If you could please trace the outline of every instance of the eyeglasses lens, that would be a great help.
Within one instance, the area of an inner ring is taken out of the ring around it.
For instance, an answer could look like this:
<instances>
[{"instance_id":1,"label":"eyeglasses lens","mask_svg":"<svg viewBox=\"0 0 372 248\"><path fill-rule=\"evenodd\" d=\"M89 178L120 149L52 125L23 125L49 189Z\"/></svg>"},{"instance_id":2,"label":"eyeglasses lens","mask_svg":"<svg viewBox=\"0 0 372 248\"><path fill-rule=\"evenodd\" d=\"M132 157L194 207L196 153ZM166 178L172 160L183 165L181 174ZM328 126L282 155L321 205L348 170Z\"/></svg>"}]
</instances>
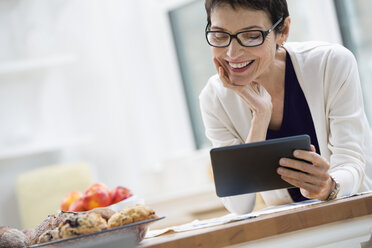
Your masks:
<instances>
[{"instance_id":1,"label":"eyeglasses lens","mask_svg":"<svg viewBox=\"0 0 372 248\"><path fill-rule=\"evenodd\" d=\"M262 44L264 39L262 33L260 32L254 31L251 31L247 32L243 32L238 34L237 36L240 41L241 41L242 45L247 46L256 46Z\"/></svg>"},{"instance_id":2,"label":"eyeglasses lens","mask_svg":"<svg viewBox=\"0 0 372 248\"><path fill-rule=\"evenodd\" d=\"M209 43L213 46L221 47L226 46L230 43L230 35L226 33L220 32L209 32L207 36Z\"/></svg>"},{"instance_id":3,"label":"eyeglasses lens","mask_svg":"<svg viewBox=\"0 0 372 248\"><path fill-rule=\"evenodd\" d=\"M237 34L237 38L240 42L241 45L249 47L253 46L257 46L263 43L264 38L262 33L258 31L245 31L247 32L242 32ZM231 35L227 33L223 32L214 31L212 32L208 32L207 35L208 42L213 46L218 47L224 47L229 45L230 43Z\"/></svg>"}]
</instances>

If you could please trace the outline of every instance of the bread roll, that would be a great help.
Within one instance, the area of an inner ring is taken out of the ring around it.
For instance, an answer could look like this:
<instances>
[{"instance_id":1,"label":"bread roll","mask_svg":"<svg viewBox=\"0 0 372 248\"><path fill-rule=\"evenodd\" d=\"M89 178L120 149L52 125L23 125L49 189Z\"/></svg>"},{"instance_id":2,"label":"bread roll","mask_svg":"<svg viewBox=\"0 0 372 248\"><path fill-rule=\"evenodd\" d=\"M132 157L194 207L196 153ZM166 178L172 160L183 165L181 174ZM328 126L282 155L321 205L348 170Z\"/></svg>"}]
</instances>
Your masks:
<instances>
[{"instance_id":1,"label":"bread roll","mask_svg":"<svg viewBox=\"0 0 372 248\"><path fill-rule=\"evenodd\" d=\"M29 240L26 235L22 232L16 229L7 227L2 227L0 230L0 248L23 248L29 246Z\"/></svg>"}]
</instances>

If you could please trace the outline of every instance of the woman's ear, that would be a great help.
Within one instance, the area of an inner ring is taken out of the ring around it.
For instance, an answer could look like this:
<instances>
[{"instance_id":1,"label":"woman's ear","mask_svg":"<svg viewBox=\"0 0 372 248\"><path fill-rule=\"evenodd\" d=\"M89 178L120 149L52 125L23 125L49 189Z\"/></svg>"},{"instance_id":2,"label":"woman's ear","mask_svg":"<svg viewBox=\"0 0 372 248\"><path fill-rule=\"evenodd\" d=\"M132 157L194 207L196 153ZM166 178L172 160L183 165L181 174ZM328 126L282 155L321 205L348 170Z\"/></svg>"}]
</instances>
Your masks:
<instances>
[{"instance_id":1,"label":"woman's ear","mask_svg":"<svg viewBox=\"0 0 372 248\"><path fill-rule=\"evenodd\" d=\"M291 22L291 18L289 16L284 19L283 24L281 27L280 31L276 34L276 49L280 48L278 47L283 47L288 38L289 34L290 26Z\"/></svg>"},{"instance_id":2,"label":"woman's ear","mask_svg":"<svg viewBox=\"0 0 372 248\"><path fill-rule=\"evenodd\" d=\"M282 28L281 33L281 41L282 43L287 41L289 35L291 20L290 16L289 16L285 18Z\"/></svg>"}]
</instances>

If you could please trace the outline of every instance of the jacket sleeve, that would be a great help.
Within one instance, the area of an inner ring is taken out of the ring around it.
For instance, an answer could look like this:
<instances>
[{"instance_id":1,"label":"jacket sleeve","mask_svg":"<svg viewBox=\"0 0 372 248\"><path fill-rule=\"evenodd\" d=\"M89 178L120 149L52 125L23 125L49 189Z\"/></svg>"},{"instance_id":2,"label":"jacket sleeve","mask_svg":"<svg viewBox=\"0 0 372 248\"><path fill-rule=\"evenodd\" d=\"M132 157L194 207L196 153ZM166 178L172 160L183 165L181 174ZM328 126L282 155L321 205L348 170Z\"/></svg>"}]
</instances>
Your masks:
<instances>
[{"instance_id":1,"label":"jacket sleeve","mask_svg":"<svg viewBox=\"0 0 372 248\"><path fill-rule=\"evenodd\" d=\"M212 82L213 78L211 78L199 97L201 112L207 138L211 141L214 147L218 147L239 144L243 143L239 136L233 128L231 123L225 111L222 107L221 103L217 95L216 90L213 86ZM237 214L245 214L251 212L254 208L256 197L256 193L247 194L225 197L220 198L225 207L229 212Z\"/></svg>"},{"instance_id":2,"label":"jacket sleeve","mask_svg":"<svg viewBox=\"0 0 372 248\"><path fill-rule=\"evenodd\" d=\"M243 143L245 141L242 141L231 123L231 121L222 106L220 99L218 98L217 91L213 84L213 80L218 80L213 76L208 82L206 86L200 94L199 98L201 113L205 129L205 133L207 137L212 143L213 147L219 147L224 146L235 145Z\"/></svg>"},{"instance_id":3,"label":"jacket sleeve","mask_svg":"<svg viewBox=\"0 0 372 248\"><path fill-rule=\"evenodd\" d=\"M357 193L363 182L365 175L365 171L366 161L363 146L366 137L369 137L369 126L365 115L362 94L356 61L352 53L342 46L337 46L330 52L325 73L325 82L328 86L326 105L326 110L328 114L329 126L329 136L328 147L331 152L330 161L331 168L330 173L340 184L340 196Z\"/></svg>"},{"instance_id":4,"label":"jacket sleeve","mask_svg":"<svg viewBox=\"0 0 372 248\"><path fill-rule=\"evenodd\" d=\"M226 209L230 212L238 215L250 213L254 209L256 200L256 193L252 193L248 194L245 194L233 196L225 197L220 198Z\"/></svg>"}]
</instances>

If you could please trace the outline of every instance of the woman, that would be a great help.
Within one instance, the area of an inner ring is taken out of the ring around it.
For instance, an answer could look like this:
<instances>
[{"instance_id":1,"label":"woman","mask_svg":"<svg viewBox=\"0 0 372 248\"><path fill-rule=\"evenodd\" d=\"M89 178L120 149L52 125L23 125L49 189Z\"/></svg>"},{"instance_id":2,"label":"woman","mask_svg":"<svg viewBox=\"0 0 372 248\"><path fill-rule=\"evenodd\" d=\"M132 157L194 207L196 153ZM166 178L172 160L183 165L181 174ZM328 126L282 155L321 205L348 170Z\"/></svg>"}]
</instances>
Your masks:
<instances>
[{"instance_id":1,"label":"woman","mask_svg":"<svg viewBox=\"0 0 372 248\"><path fill-rule=\"evenodd\" d=\"M309 134L312 143L311 151L294 150L294 157L305 160L312 164L286 158L280 159L277 174L297 189L268 191L261 193L266 204L274 205L310 199L328 200L372 189L372 179L366 175L372 175L371 134L364 110L360 84L356 62L353 55L346 49L339 45L317 42L285 43L288 37L291 20L289 16L286 0L206 0L205 5L208 18L206 36L214 57L214 62L218 75L211 77L200 96L201 110L207 136L215 146L227 146L301 134ZM252 211L256 198L254 193L222 198L227 210L240 214ZM300 170L296 172L288 168Z\"/></svg>"}]
</instances>

